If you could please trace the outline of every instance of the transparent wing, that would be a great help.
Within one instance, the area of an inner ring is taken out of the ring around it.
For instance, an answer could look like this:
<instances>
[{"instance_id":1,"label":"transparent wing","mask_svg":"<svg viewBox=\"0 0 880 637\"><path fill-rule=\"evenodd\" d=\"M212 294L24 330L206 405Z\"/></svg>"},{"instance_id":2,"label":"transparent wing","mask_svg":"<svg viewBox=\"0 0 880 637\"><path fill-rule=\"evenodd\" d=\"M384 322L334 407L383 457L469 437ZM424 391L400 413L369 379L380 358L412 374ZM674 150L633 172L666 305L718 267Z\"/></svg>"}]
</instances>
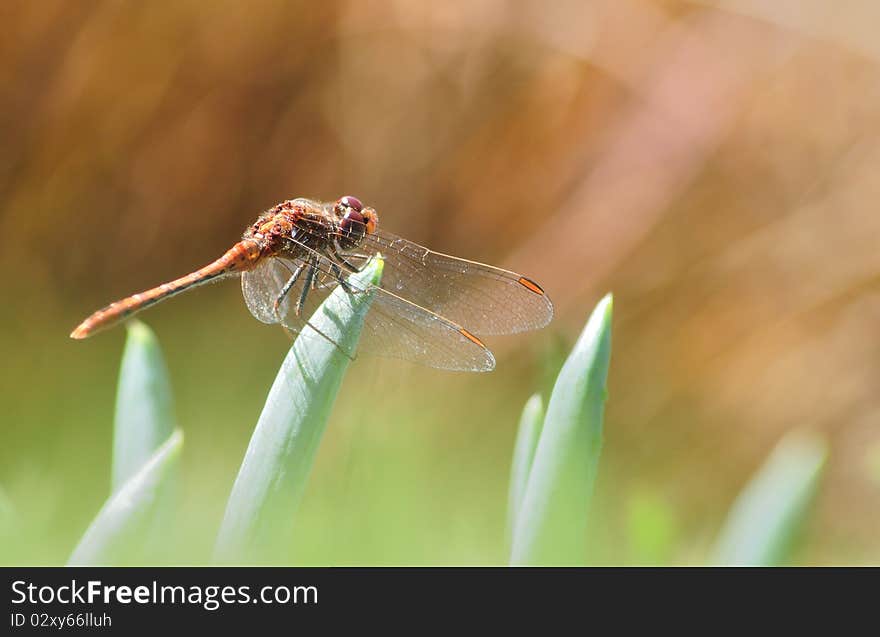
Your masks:
<instances>
[{"instance_id":1,"label":"transparent wing","mask_svg":"<svg viewBox=\"0 0 880 637\"><path fill-rule=\"evenodd\" d=\"M464 371L491 371L495 366L494 356L475 336L460 326L440 316L379 288L376 293L366 319L360 345L362 351L411 361L437 368Z\"/></svg>"},{"instance_id":2,"label":"transparent wing","mask_svg":"<svg viewBox=\"0 0 880 637\"><path fill-rule=\"evenodd\" d=\"M361 245L345 254L356 265L380 252L386 261L381 284L381 288L481 335L511 334L544 327L552 320L553 307L549 298L537 283L517 273L481 263L439 253L385 231L379 230L365 236ZM308 233L315 231L303 225L298 231Z\"/></svg>"},{"instance_id":3,"label":"transparent wing","mask_svg":"<svg viewBox=\"0 0 880 637\"><path fill-rule=\"evenodd\" d=\"M488 265L435 252L417 244L389 233L380 231L366 237L364 243L370 248L368 252L381 252L387 263L381 284L386 289L468 328L479 335L495 335L516 333L543 327L549 323L553 315L552 303L544 292L536 283L517 273Z\"/></svg>"},{"instance_id":4,"label":"transparent wing","mask_svg":"<svg viewBox=\"0 0 880 637\"><path fill-rule=\"evenodd\" d=\"M248 308L255 318L267 324L273 324L281 322L281 318L286 315L290 308L290 299L294 293L298 295L299 291L291 290L282 300L277 313L275 309L275 301L280 298L281 292L288 281L295 273L296 264L272 258L262 260L257 268L243 273L241 278L243 295Z\"/></svg>"},{"instance_id":5,"label":"transparent wing","mask_svg":"<svg viewBox=\"0 0 880 637\"><path fill-rule=\"evenodd\" d=\"M437 368L467 371L488 371L494 368L494 357L477 338L460 326L449 320L381 288L362 287L349 280L351 291L345 298L353 301L351 296L372 290L375 294L364 324L358 347L359 351L402 359ZM315 279L309 286L308 265L301 260L278 257L269 258L257 268L242 274L243 293L248 308L257 319L267 323L280 323L307 338L326 338L308 323L308 319L330 292L339 285L333 268L334 262L326 256L314 254L319 258ZM309 288L299 314L295 308L307 284ZM300 275L284 296L280 294L298 271ZM353 358L356 352L344 352Z\"/></svg>"},{"instance_id":6,"label":"transparent wing","mask_svg":"<svg viewBox=\"0 0 880 637\"><path fill-rule=\"evenodd\" d=\"M549 298L537 283L520 274L485 264L435 252L413 242L381 230L365 236L361 245L347 253L346 257L357 264L357 259L366 259L380 252L386 261L381 287L392 293L481 335L510 334L545 327L553 317L553 307ZM309 228L300 228L304 232L310 232Z\"/></svg>"}]
</instances>

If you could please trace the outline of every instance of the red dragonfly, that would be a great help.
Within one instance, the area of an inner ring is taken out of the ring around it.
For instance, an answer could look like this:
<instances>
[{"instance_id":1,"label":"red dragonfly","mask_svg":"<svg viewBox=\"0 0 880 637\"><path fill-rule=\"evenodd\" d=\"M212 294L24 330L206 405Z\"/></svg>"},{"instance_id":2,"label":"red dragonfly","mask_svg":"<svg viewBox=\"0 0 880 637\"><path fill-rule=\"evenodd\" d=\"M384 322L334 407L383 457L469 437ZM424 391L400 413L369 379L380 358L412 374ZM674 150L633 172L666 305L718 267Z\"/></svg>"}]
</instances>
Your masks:
<instances>
[{"instance_id":1,"label":"red dragonfly","mask_svg":"<svg viewBox=\"0 0 880 637\"><path fill-rule=\"evenodd\" d=\"M245 232L242 239L216 261L183 277L113 303L91 315L70 334L73 339L83 339L161 301L193 287L227 277L241 274L244 299L251 313L263 323L279 323L298 334L310 333L308 317L331 291L340 285L348 295L373 291L372 304L364 322L358 349L445 369L469 371L491 371L496 360L477 335L509 334L544 327L554 315L551 301L537 283L514 272L438 253L379 229L377 212L350 195L333 202L320 202L302 198L285 201L264 212ZM357 284L346 275L359 271L378 252L385 262L379 286Z\"/></svg>"}]
</instances>

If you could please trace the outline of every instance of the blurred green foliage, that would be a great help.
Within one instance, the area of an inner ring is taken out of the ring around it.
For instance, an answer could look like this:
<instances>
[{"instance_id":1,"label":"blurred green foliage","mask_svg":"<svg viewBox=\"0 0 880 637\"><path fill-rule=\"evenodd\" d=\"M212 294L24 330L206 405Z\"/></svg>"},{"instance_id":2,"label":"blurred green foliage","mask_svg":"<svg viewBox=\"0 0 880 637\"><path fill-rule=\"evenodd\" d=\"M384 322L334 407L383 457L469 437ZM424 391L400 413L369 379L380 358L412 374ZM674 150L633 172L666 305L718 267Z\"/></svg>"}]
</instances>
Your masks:
<instances>
[{"instance_id":1,"label":"blurred green foliage","mask_svg":"<svg viewBox=\"0 0 880 637\"><path fill-rule=\"evenodd\" d=\"M675 513L668 503L656 489L642 488L631 493L627 501L627 533L630 545L628 559L632 564L643 565L666 565L674 560L676 546L680 540Z\"/></svg>"},{"instance_id":2,"label":"blurred green foliage","mask_svg":"<svg viewBox=\"0 0 880 637\"><path fill-rule=\"evenodd\" d=\"M163 560L170 552L168 548L174 537L174 527L184 523L186 517L179 515L168 515L169 505L177 486L177 466L183 445L183 433L178 430L173 433L129 478L116 489L99 512L77 545L68 561L69 565L89 565L148 564Z\"/></svg>"},{"instance_id":3,"label":"blurred green foliage","mask_svg":"<svg viewBox=\"0 0 880 637\"><path fill-rule=\"evenodd\" d=\"M818 435L795 432L787 435L775 448L764 464L742 491L733 504L721 531L711 561L724 565L758 565L771 566L785 563L790 559L795 541L799 539L806 517L815 498L828 454L827 443Z\"/></svg>"}]
</instances>

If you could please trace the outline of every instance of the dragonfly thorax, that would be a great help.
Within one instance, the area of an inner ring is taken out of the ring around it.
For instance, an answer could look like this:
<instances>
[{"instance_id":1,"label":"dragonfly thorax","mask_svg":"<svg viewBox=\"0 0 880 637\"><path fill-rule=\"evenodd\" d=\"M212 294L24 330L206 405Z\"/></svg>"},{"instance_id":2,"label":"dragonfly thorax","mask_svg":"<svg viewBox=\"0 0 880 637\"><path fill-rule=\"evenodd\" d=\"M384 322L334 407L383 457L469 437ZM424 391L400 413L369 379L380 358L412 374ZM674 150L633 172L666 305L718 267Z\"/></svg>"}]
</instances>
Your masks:
<instances>
[{"instance_id":1,"label":"dragonfly thorax","mask_svg":"<svg viewBox=\"0 0 880 637\"><path fill-rule=\"evenodd\" d=\"M339 250L349 251L357 248L362 244L366 236L375 232L378 222L378 216L373 208L365 206L355 197L343 197L335 202L326 203L300 198L279 203L263 213L244 233L244 238L256 241L266 256L275 255L302 258L311 253L327 255Z\"/></svg>"}]
</instances>

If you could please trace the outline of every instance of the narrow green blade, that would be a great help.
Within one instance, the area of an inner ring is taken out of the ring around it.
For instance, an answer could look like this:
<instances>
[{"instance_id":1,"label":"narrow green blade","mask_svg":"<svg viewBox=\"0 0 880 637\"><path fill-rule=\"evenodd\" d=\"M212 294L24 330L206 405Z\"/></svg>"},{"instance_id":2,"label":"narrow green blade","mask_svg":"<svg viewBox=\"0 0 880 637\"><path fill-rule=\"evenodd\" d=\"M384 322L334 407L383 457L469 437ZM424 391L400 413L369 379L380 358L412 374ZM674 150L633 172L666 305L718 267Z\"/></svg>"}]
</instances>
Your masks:
<instances>
[{"instance_id":1,"label":"narrow green blade","mask_svg":"<svg viewBox=\"0 0 880 637\"><path fill-rule=\"evenodd\" d=\"M597 306L559 374L551 395L521 508L515 525L511 563L517 565L556 564L578 564L584 561L588 507L601 449L602 428L611 345L612 296L608 294Z\"/></svg>"},{"instance_id":2,"label":"narrow green blade","mask_svg":"<svg viewBox=\"0 0 880 637\"><path fill-rule=\"evenodd\" d=\"M146 463L158 448L168 439L175 427L172 406L171 391L167 371L157 339L151 329L137 320L127 324L128 333L120 371L114 425L111 492L115 492Z\"/></svg>"},{"instance_id":3,"label":"narrow green blade","mask_svg":"<svg viewBox=\"0 0 880 637\"><path fill-rule=\"evenodd\" d=\"M517 515L522 503L543 423L544 412L542 400L540 394L533 394L526 403L521 414L513 455L509 489L507 530L509 547L511 544Z\"/></svg>"},{"instance_id":4,"label":"narrow green blade","mask_svg":"<svg viewBox=\"0 0 880 637\"><path fill-rule=\"evenodd\" d=\"M350 360L339 348L354 352L373 294L349 295L339 286L324 302L309 320L312 326L341 346L321 338L299 336L283 362L263 408L230 496L215 548L215 561L277 562L289 548L295 512L303 494L326 423ZM351 278L358 286L377 285L381 277L383 261L377 258Z\"/></svg>"},{"instance_id":5,"label":"narrow green blade","mask_svg":"<svg viewBox=\"0 0 880 637\"><path fill-rule=\"evenodd\" d=\"M826 443L818 436L795 432L782 439L760 469L742 491L731 508L715 546L713 562L724 565L777 565L786 561L809 506L815 495L828 452Z\"/></svg>"},{"instance_id":6,"label":"narrow green blade","mask_svg":"<svg viewBox=\"0 0 880 637\"><path fill-rule=\"evenodd\" d=\"M162 509L168 500L167 491L175 486L178 462L183 444L183 434L179 430L174 432L146 463L111 495L85 533L69 560L69 565L106 565L122 563L142 563L149 552L148 543L157 537L156 512Z\"/></svg>"}]
</instances>

